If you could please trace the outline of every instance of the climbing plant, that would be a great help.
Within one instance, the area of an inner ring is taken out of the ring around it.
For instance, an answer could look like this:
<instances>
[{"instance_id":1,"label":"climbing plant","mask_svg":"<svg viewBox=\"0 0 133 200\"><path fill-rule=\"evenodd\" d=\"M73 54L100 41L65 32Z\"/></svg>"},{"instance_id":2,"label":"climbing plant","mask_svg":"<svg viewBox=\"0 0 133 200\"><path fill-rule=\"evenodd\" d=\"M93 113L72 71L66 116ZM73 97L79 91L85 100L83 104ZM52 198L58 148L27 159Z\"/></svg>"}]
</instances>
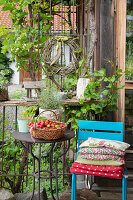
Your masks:
<instances>
[{"instance_id":1,"label":"climbing plant","mask_svg":"<svg viewBox=\"0 0 133 200\"><path fill-rule=\"evenodd\" d=\"M0 41L0 90L2 90L6 83L7 84L9 82L12 76L14 71L9 67L10 61L10 60L6 55L1 52L2 47L2 43Z\"/></svg>"},{"instance_id":2,"label":"climbing plant","mask_svg":"<svg viewBox=\"0 0 133 200\"><path fill-rule=\"evenodd\" d=\"M110 60L109 62L111 63L113 71L113 76L109 77L107 77L106 72L107 71L103 68L93 73L88 73L85 77L90 79L90 80L85 90L83 99L79 100L80 106L66 106L66 112L69 117L68 123L72 123L72 129L77 131L78 127L78 121L81 120L107 120L107 115L109 111L113 112L117 111L118 107L117 106L117 101L119 97L118 90L123 89L124 85L121 85L120 80L125 73L121 69L117 70L116 69L114 65Z\"/></svg>"}]
</instances>

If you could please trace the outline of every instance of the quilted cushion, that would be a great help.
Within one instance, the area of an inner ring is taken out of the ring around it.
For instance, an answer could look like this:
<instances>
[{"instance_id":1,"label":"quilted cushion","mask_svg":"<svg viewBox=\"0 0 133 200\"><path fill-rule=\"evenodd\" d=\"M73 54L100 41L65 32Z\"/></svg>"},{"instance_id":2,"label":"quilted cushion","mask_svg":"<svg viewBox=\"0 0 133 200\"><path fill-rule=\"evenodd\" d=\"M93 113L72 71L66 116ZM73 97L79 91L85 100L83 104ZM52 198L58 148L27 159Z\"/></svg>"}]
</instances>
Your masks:
<instances>
[{"instance_id":1,"label":"quilted cushion","mask_svg":"<svg viewBox=\"0 0 133 200\"><path fill-rule=\"evenodd\" d=\"M107 147L117 149L119 150L124 151L131 146L127 143L113 140L102 139L94 138L89 137L88 140L84 141L79 147L81 148L86 147Z\"/></svg>"},{"instance_id":2,"label":"quilted cushion","mask_svg":"<svg viewBox=\"0 0 133 200\"><path fill-rule=\"evenodd\" d=\"M80 157L80 155L76 158L78 159L74 162L76 162L84 164L97 165L108 166L112 165L113 166L117 166L122 165L122 163L118 161L112 160L91 160L85 159Z\"/></svg>"},{"instance_id":3,"label":"quilted cushion","mask_svg":"<svg viewBox=\"0 0 133 200\"><path fill-rule=\"evenodd\" d=\"M87 147L89 148L85 147L87 148L81 148L79 149L79 153L84 153L85 154L86 153L93 154L91 153L96 154L107 155L107 154L119 156L124 156L125 155L125 151L123 151L107 147Z\"/></svg>"},{"instance_id":4,"label":"quilted cushion","mask_svg":"<svg viewBox=\"0 0 133 200\"><path fill-rule=\"evenodd\" d=\"M107 160L112 160L120 162L123 164L125 164L124 156L118 156L107 154L108 155L94 154L84 153L80 153L80 157L88 160L100 160L98 161Z\"/></svg>"}]
</instances>

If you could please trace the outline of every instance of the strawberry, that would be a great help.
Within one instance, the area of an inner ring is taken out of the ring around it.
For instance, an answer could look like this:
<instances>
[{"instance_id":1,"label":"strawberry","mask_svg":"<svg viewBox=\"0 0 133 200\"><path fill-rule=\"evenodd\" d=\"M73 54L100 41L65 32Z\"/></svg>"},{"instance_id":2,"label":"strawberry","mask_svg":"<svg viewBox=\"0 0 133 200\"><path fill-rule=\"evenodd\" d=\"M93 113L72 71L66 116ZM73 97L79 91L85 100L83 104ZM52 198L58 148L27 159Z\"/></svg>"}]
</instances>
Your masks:
<instances>
[{"instance_id":1,"label":"strawberry","mask_svg":"<svg viewBox=\"0 0 133 200\"><path fill-rule=\"evenodd\" d=\"M49 120L46 120L45 123L45 125L48 125L49 124Z\"/></svg>"},{"instance_id":2,"label":"strawberry","mask_svg":"<svg viewBox=\"0 0 133 200\"><path fill-rule=\"evenodd\" d=\"M55 127L53 127L53 129L58 129Z\"/></svg>"},{"instance_id":3,"label":"strawberry","mask_svg":"<svg viewBox=\"0 0 133 200\"><path fill-rule=\"evenodd\" d=\"M33 122L29 122L28 126L29 124L29 126L33 126Z\"/></svg>"}]
</instances>

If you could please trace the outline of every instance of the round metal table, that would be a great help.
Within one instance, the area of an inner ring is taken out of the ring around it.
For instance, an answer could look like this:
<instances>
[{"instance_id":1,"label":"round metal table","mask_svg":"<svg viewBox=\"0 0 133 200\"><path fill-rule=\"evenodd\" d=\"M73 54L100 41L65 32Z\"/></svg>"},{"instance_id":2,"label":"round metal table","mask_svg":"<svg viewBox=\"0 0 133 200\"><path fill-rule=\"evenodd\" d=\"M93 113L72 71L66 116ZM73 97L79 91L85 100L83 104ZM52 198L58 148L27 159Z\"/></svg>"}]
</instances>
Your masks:
<instances>
[{"instance_id":1,"label":"round metal table","mask_svg":"<svg viewBox=\"0 0 133 200\"><path fill-rule=\"evenodd\" d=\"M59 199L58 194L58 159L64 155L66 154L69 149L70 145L70 141L75 135L73 131L67 130L62 138L54 140L47 140L32 138L30 134L31 133L21 133L17 131L15 131L12 135L13 138L20 141L21 145L32 155L33 161L33 191L31 199L33 199L34 195L35 187L35 178L39 179L38 180L38 200L40 200L40 179L50 179L50 187L51 195L53 200ZM32 144L35 144L33 143L42 144L51 143L51 148L49 154L49 171L45 170L40 170L40 158L34 155L33 151L32 150ZM55 171L53 171L53 155L54 147L57 142L65 142L63 141L68 141L68 145L67 149L63 152L56 158L55 165ZM52 179L55 178L56 180L56 199L54 196L52 188ZM37 160L38 166L38 170L35 169L35 160ZM25 145L26 142L29 145ZM45 171L45 175L44 173Z\"/></svg>"}]
</instances>

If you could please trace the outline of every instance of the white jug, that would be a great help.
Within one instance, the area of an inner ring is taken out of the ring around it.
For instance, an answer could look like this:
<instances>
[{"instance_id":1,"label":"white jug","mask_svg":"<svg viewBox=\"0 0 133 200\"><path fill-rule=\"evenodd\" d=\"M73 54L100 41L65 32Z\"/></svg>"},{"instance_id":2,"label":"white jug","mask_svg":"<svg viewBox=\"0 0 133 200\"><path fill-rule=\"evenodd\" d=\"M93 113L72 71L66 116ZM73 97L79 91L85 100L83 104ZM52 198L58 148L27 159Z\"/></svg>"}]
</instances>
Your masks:
<instances>
[{"instance_id":1,"label":"white jug","mask_svg":"<svg viewBox=\"0 0 133 200\"><path fill-rule=\"evenodd\" d=\"M76 95L77 99L83 99L84 97L84 93L85 89L88 84L90 80L91 79L85 78L80 78L78 79L77 88L77 94Z\"/></svg>"}]
</instances>

